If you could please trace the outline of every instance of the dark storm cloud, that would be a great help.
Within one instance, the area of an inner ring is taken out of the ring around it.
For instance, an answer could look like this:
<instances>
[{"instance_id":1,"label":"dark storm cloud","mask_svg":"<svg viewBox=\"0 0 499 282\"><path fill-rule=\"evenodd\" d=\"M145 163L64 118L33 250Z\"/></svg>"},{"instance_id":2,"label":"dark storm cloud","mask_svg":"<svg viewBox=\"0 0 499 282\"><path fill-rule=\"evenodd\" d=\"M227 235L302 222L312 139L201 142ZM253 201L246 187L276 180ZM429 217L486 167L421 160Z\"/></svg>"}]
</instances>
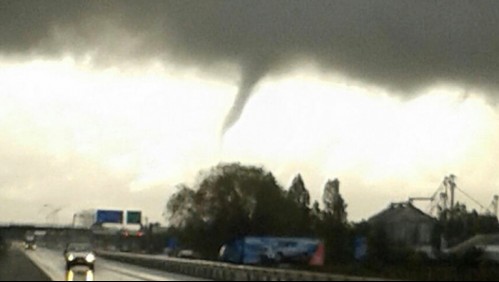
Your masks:
<instances>
[{"instance_id":1,"label":"dark storm cloud","mask_svg":"<svg viewBox=\"0 0 499 282\"><path fill-rule=\"evenodd\" d=\"M98 64L154 59L162 59L179 64L200 66L208 71L223 63L232 63L241 66L241 77L239 93L225 123L225 130L238 119L253 89L260 79L269 73L283 70L296 58L313 59L325 69L339 73L354 80L377 85L399 92L410 93L419 88L441 81L486 89L492 97L496 91L499 72L499 1L271 1L229 1L4 1L0 2L0 51L7 54L57 56L64 53L70 53L76 56L90 54Z\"/></svg>"}]
</instances>

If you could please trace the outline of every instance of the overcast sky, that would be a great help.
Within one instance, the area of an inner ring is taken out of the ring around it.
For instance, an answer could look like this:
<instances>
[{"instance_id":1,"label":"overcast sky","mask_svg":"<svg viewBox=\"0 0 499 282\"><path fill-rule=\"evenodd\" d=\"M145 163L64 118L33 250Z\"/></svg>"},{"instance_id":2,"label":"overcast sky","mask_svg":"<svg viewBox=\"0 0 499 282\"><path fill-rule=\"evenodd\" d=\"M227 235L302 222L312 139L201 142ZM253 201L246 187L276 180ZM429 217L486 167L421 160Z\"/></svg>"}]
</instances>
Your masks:
<instances>
[{"instance_id":1,"label":"overcast sky","mask_svg":"<svg viewBox=\"0 0 499 282\"><path fill-rule=\"evenodd\" d=\"M446 175L456 174L458 186L487 206L499 189L499 115L497 78L499 74L499 1L278 1L0 1L0 195L1 205L0 222L44 222L51 208L62 207L58 222L70 222L75 211L90 208L140 208L150 220L160 220L164 205L179 183L193 184L199 171L222 162L238 161L244 164L261 165L273 172L282 186L287 188L296 174L300 172L314 199L319 199L327 179L339 178L351 221L367 218L393 201L404 201L410 196L431 196ZM473 208L479 208L459 194L458 199Z\"/></svg>"}]
</instances>

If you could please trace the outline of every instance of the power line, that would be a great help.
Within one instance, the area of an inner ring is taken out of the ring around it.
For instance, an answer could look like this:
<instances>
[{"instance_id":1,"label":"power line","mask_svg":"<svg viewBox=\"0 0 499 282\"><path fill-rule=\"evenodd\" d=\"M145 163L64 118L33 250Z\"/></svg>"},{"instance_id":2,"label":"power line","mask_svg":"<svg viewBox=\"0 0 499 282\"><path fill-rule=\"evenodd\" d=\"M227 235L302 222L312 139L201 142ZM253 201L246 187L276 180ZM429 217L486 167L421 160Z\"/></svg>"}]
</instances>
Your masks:
<instances>
[{"instance_id":1,"label":"power line","mask_svg":"<svg viewBox=\"0 0 499 282\"><path fill-rule=\"evenodd\" d=\"M458 187L456 185L457 190L458 190L471 200L481 207L483 210L487 210L483 205L468 194Z\"/></svg>"},{"instance_id":2,"label":"power line","mask_svg":"<svg viewBox=\"0 0 499 282\"><path fill-rule=\"evenodd\" d=\"M451 174L450 176L445 178L430 198L422 197L417 197L409 198L409 202L416 200L429 200L430 202L427 207L426 210L428 214L433 214L435 209L440 207L444 209L444 210L450 208L447 206L448 202L448 187L451 191L451 194L453 194L453 189L457 189L470 200L476 204L485 212L490 213L491 205L496 211L496 207L499 203L499 196L496 196L490 206L487 208L483 205L477 200L460 188L454 183L455 176ZM451 198L451 209L452 207L452 200ZM451 185L450 189L447 184ZM442 192L439 197L439 192ZM440 205L443 204L443 206Z\"/></svg>"}]
</instances>

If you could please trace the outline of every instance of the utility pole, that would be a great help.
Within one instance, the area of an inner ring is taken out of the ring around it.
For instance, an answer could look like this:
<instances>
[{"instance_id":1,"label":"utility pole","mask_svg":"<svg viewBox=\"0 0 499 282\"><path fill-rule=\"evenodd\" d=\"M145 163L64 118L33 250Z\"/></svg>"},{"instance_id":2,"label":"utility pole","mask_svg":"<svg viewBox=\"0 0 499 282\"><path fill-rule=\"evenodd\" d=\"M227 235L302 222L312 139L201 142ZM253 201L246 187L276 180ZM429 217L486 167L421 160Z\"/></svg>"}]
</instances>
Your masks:
<instances>
[{"instance_id":1,"label":"utility pole","mask_svg":"<svg viewBox=\"0 0 499 282\"><path fill-rule=\"evenodd\" d=\"M455 190L456 186L455 181L455 175L452 174L444 178L444 186L450 190L450 210L452 211L454 207L455 203Z\"/></svg>"},{"instance_id":2,"label":"utility pole","mask_svg":"<svg viewBox=\"0 0 499 282\"><path fill-rule=\"evenodd\" d=\"M454 175L451 175L450 178L450 184L451 202L451 209L453 209L455 205L455 187L456 189L455 179Z\"/></svg>"},{"instance_id":3,"label":"utility pole","mask_svg":"<svg viewBox=\"0 0 499 282\"><path fill-rule=\"evenodd\" d=\"M448 199L448 195L444 192L440 194L440 198L442 205L442 210L445 211L447 210L448 206L447 207Z\"/></svg>"}]
</instances>

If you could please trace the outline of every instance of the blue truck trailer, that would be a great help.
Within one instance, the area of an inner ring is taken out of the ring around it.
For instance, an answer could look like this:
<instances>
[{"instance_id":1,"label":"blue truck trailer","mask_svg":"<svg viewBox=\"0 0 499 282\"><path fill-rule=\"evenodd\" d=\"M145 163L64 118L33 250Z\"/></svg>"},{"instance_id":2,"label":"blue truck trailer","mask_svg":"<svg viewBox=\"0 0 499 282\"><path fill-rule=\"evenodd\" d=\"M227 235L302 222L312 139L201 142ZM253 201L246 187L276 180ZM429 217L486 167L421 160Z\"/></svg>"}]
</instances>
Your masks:
<instances>
[{"instance_id":1,"label":"blue truck trailer","mask_svg":"<svg viewBox=\"0 0 499 282\"><path fill-rule=\"evenodd\" d=\"M232 241L224 245L220 250L219 257L221 261L238 264L259 265L287 263L295 263L313 265L323 265L324 261L324 244L320 239L311 238L276 237L244 237Z\"/></svg>"}]
</instances>

